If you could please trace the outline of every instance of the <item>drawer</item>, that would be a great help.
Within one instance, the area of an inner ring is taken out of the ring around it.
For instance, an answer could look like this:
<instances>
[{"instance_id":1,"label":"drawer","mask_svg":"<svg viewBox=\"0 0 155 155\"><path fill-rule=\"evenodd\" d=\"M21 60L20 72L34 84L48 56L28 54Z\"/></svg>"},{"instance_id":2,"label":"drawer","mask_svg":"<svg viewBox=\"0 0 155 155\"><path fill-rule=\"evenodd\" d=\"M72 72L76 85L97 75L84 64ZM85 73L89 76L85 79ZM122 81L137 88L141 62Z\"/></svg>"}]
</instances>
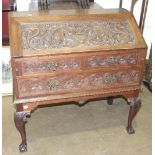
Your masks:
<instances>
[{"instance_id":1,"label":"drawer","mask_svg":"<svg viewBox=\"0 0 155 155\"><path fill-rule=\"evenodd\" d=\"M106 54L102 55L104 54L99 54L88 56L89 57L85 59L85 61L88 67L94 68L95 66L95 68L100 67L117 67L126 66L137 65L139 62L140 58L136 53L132 53L128 52L128 53L117 54L116 52L116 54L110 53Z\"/></svg>"},{"instance_id":2,"label":"drawer","mask_svg":"<svg viewBox=\"0 0 155 155\"><path fill-rule=\"evenodd\" d=\"M45 56L31 57L19 58L15 58L14 60L16 68L16 75L27 75L38 74L51 73L72 71L87 70L102 68L116 68L141 65L140 64L144 61L144 56L136 51L130 51L122 50L122 51L118 53L118 51L106 51L92 52L86 53L65 55Z\"/></svg>"},{"instance_id":3,"label":"drawer","mask_svg":"<svg viewBox=\"0 0 155 155\"><path fill-rule=\"evenodd\" d=\"M18 58L14 59L14 61L16 69L16 75L27 75L38 74L51 73L60 72L64 72L72 70L79 70L82 68L82 64L81 57L74 57L61 55L59 56L42 56L36 57Z\"/></svg>"},{"instance_id":4,"label":"drawer","mask_svg":"<svg viewBox=\"0 0 155 155\"><path fill-rule=\"evenodd\" d=\"M56 76L50 76L44 77L46 76L35 77L35 76L30 78L26 77L17 77L17 81L19 96L19 98L29 97L40 96L45 96L57 94L73 93L82 92L80 93L85 92L88 90L92 91L94 90L103 89L103 91L106 91L106 89L116 89L122 87L126 87L130 86L139 85L140 73L139 69L137 68L138 69L118 70L110 71L90 72L82 72L78 74L68 74Z\"/></svg>"}]
</instances>

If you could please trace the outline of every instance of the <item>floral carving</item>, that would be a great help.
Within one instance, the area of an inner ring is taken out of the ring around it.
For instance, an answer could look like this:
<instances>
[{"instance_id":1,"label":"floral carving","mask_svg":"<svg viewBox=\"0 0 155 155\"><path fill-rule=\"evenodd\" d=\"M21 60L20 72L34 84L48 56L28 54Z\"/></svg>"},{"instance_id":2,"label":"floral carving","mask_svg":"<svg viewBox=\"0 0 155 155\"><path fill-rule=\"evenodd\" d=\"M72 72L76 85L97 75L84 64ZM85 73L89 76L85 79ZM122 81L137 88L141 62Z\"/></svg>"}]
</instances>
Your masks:
<instances>
[{"instance_id":1,"label":"floral carving","mask_svg":"<svg viewBox=\"0 0 155 155\"><path fill-rule=\"evenodd\" d=\"M106 67L110 66L123 65L136 64L137 62L138 57L134 54L128 54L130 55L126 55L122 56L124 55L107 56L94 56L87 59L88 62L87 62L89 66L94 67Z\"/></svg>"},{"instance_id":2,"label":"floral carving","mask_svg":"<svg viewBox=\"0 0 155 155\"><path fill-rule=\"evenodd\" d=\"M39 61L24 61L23 64L23 70L24 74L39 72L50 72L67 70L72 69L80 69L80 61L72 59L68 60L56 60L58 61L54 60L42 61L43 62Z\"/></svg>"},{"instance_id":3,"label":"floral carving","mask_svg":"<svg viewBox=\"0 0 155 155\"><path fill-rule=\"evenodd\" d=\"M49 22L27 23L23 23L21 27L22 27L22 35L23 49L24 51L41 50L49 50L57 48L63 48L68 47L72 48L77 47L81 45L87 46L106 45L113 45L132 44L130 45L136 44L137 41L134 33L130 27L130 25L128 21L124 19L119 20L101 19L103 20L99 20L73 21Z\"/></svg>"},{"instance_id":4,"label":"floral carving","mask_svg":"<svg viewBox=\"0 0 155 155\"><path fill-rule=\"evenodd\" d=\"M128 72L122 71L118 72L114 72L92 73L82 75L70 76L61 76L55 77L39 78L35 78L27 80L23 79L18 81L20 92L19 90L20 95L24 97L27 96L34 96L39 94L54 93L57 91L59 92L63 91L72 91L70 90L85 88L83 89L96 88L94 87L101 88L107 86L115 86L115 84L126 84L138 82L139 78L139 71L137 70L129 70Z\"/></svg>"},{"instance_id":5,"label":"floral carving","mask_svg":"<svg viewBox=\"0 0 155 155\"><path fill-rule=\"evenodd\" d=\"M78 59L72 59L74 58L61 60L57 60L39 61L33 61L32 59L27 61L23 61L23 73L26 74L41 72L46 72L63 71L75 69L80 69L85 67L80 65L82 65L81 61L81 57L76 58ZM86 56L84 59L85 63L87 67L107 67L111 66L136 64L139 63L139 56L135 54L127 54L125 55L114 55L106 56L108 55L92 56Z\"/></svg>"}]
</instances>

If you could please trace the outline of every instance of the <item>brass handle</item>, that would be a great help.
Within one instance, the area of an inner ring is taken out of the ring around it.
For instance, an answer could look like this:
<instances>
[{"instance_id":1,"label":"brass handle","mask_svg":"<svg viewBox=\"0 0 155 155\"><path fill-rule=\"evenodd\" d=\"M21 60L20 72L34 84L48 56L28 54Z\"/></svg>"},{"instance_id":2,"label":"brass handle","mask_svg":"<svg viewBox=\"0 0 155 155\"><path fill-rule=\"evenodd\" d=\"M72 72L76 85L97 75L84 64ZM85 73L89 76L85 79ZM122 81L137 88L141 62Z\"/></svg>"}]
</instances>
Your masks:
<instances>
[{"instance_id":1,"label":"brass handle","mask_svg":"<svg viewBox=\"0 0 155 155\"><path fill-rule=\"evenodd\" d=\"M58 80L52 80L48 82L48 88L51 90L55 90L59 87L60 83Z\"/></svg>"},{"instance_id":2,"label":"brass handle","mask_svg":"<svg viewBox=\"0 0 155 155\"><path fill-rule=\"evenodd\" d=\"M108 59L107 57L107 62L109 65L116 66L114 65L118 64L118 59L115 57L110 57Z\"/></svg>"},{"instance_id":3,"label":"brass handle","mask_svg":"<svg viewBox=\"0 0 155 155\"><path fill-rule=\"evenodd\" d=\"M117 80L116 76L115 76L112 74L106 74L104 77L104 82L108 84L111 84L117 82Z\"/></svg>"},{"instance_id":4,"label":"brass handle","mask_svg":"<svg viewBox=\"0 0 155 155\"><path fill-rule=\"evenodd\" d=\"M58 64L55 62L51 62L47 63L47 68L51 71L56 71L58 67Z\"/></svg>"}]
</instances>

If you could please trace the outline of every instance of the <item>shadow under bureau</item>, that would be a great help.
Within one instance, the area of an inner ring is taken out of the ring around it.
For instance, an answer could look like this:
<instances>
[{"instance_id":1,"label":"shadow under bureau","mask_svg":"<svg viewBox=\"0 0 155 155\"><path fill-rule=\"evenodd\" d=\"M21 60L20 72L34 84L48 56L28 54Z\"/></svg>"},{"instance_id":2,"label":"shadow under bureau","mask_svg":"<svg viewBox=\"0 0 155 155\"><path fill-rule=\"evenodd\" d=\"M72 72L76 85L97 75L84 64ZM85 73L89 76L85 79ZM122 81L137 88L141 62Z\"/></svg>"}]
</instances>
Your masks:
<instances>
[{"instance_id":1,"label":"shadow under bureau","mask_svg":"<svg viewBox=\"0 0 155 155\"><path fill-rule=\"evenodd\" d=\"M36 108L40 105L51 104L58 104L64 102L78 102L79 104L83 104L87 101L105 97L109 99L107 103L112 104L113 97L118 96L124 97L130 105L127 127L127 131L130 135L135 132L132 126L132 121L140 107L141 103L139 98L139 94L143 77L143 73L147 48L146 44L142 36L134 18L131 13L123 9L103 10L105 9L91 10L73 10L24 12L14 12L9 14L11 57L13 76L13 85L14 103L16 110L14 114L15 125L20 133L21 134L22 142L19 146L19 150L22 152L27 151L25 124L27 116Z\"/></svg>"}]
</instances>

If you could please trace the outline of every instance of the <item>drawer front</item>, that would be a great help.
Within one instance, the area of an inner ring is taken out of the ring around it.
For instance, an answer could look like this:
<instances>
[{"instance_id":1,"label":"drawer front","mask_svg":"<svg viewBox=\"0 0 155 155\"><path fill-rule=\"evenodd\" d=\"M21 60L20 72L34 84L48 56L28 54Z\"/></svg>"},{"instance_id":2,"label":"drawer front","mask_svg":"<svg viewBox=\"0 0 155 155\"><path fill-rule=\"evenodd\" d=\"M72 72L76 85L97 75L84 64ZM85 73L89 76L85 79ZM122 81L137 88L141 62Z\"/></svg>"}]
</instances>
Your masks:
<instances>
[{"instance_id":1,"label":"drawer front","mask_svg":"<svg viewBox=\"0 0 155 155\"><path fill-rule=\"evenodd\" d=\"M136 53L139 53L134 51L128 52L121 52L119 55L116 50L112 52L103 52L76 54L67 55L47 56L33 57L27 58L23 58L15 59L16 69L17 67L17 75L26 75L39 74L50 73L61 72L81 70L88 70L100 68L110 68L128 66L135 66L141 64L142 61L144 61L144 56Z\"/></svg>"},{"instance_id":2,"label":"drawer front","mask_svg":"<svg viewBox=\"0 0 155 155\"><path fill-rule=\"evenodd\" d=\"M44 57L22 58L17 59L16 58L15 63L18 73L17 71L17 75L25 75L40 74L49 73L62 72L73 70L79 70L83 67L82 66L81 62L80 57L75 58L71 57L59 56L61 57L45 56Z\"/></svg>"},{"instance_id":3,"label":"drawer front","mask_svg":"<svg viewBox=\"0 0 155 155\"><path fill-rule=\"evenodd\" d=\"M86 60L87 66L92 68L103 67L101 68L106 67L117 67L126 66L133 65L137 65L139 61L139 56L135 53L127 53L119 55L118 54L102 55L92 55L92 56L87 58Z\"/></svg>"},{"instance_id":4,"label":"drawer front","mask_svg":"<svg viewBox=\"0 0 155 155\"><path fill-rule=\"evenodd\" d=\"M32 97L40 95L41 96L45 96L55 94L70 93L81 92L81 93L88 90L92 90L103 89L103 91L106 91L106 89L117 89L117 88L130 86L139 85L140 71L137 69L130 69L126 70L109 71L91 72L87 72L79 74L65 75L54 76L42 77L44 76L38 77L33 77L29 78L19 77L17 79L19 98L28 97Z\"/></svg>"}]
</instances>

